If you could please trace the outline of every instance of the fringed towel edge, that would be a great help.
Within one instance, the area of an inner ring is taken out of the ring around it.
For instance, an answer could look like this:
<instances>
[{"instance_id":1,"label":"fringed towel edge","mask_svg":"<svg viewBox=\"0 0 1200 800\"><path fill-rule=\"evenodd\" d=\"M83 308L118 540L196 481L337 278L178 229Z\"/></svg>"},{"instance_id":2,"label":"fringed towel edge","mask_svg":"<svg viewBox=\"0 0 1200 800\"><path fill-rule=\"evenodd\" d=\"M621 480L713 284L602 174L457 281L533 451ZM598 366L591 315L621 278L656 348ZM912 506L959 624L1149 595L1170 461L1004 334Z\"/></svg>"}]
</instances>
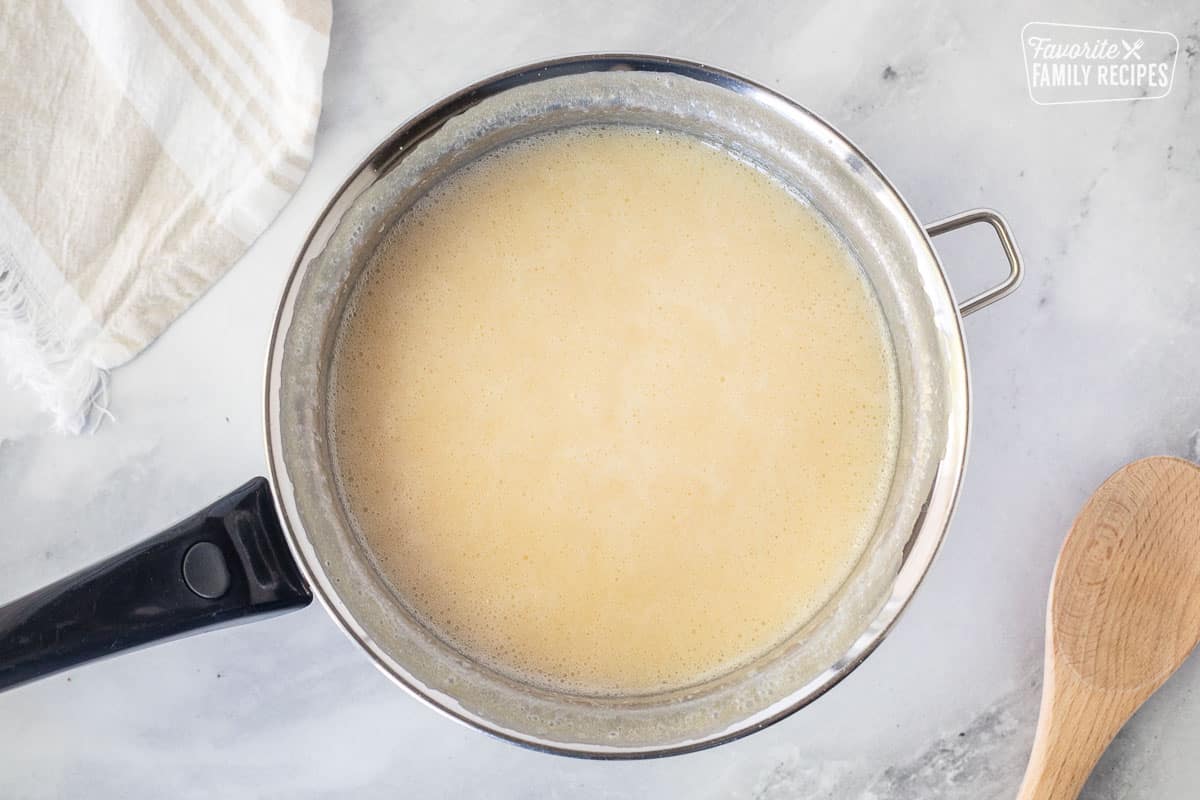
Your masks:
<instances>
[{"instance_id":1,"label":"fringed towel edge","mask_svg":"<svg viewBox=\"0 0 1200 800\"><path fill-rule=\"evenodd\" d=\"M0 258L0 360L5 361L12 383L31 389L41 405L53 418L55 429L74 434L92 432L105 416L111 416L107 409L109 382L108 371L98 366L84 350L81 343L70 339L57 326L53 317L26 284L19 265L11 258Z\"/></svg>"}]
</instances>

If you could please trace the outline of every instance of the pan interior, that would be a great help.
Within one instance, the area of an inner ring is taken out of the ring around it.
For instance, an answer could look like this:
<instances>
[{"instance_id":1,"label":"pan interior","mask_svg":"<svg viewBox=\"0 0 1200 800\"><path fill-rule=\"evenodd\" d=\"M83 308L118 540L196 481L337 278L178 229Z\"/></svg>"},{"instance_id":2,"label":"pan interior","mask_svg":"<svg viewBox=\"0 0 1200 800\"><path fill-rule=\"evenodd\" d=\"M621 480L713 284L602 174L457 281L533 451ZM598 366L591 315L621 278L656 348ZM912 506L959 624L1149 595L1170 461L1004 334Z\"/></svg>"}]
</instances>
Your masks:
<instances>
[{"instance_id":1,"label":"pan interior","mask_svg":"<svg viewBox=\"0 0 1200 800\"><path fill-rule=\"evenodd\" d=\"M562 129L513 143L453 174L400 219L359 279L335 345L328 424L340 489L353 524L401 601L450 645L516 679L551 689L602 696L654 693L707 681L757 658L802 626L840 585L871 539L894 469L897 408L894 356L872 291L837 235L785 186L716 148L678 134L624 125Z\"/></svg>"}]
</instances>

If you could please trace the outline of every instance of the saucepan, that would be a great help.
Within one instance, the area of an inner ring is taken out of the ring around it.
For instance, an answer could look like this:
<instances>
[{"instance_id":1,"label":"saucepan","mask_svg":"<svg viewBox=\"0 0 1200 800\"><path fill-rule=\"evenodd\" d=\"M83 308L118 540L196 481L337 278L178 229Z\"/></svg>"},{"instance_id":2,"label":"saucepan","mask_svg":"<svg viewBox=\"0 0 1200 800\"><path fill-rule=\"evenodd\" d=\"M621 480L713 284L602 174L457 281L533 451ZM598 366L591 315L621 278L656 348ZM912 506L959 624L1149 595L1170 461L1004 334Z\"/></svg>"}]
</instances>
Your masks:
<instances>
[{"instance_id":1,"label":"saucepan","mask_svg":"<svg viewBox=\"0 0 1200 800\"><path fill-rule=\"evenodd\" d=\"M815 114L762 85L708 66L674 59L634 55L604 55L547 61L489 78L440 102L397 129L358 167L325 208L299 252L278 309L267 358L264 415L269 478L256 478L209 507L133 548L0 608L0 689L121 650L226 623L308 605L314 595L367 656L399 685L451 717L513 742L550 752L597 758L633 758L673 754L719 744L763 728L813 701L858 666L888 633L930 566L951 518L964 468L969 430L969 378L961 318L1011 293L1021 280L1021 260L1006 222L993 210L975 209L923 226L895 188L860 150ZM596 124L641 126L679 132L702 139L776 177L826 220L854 256L878 299L896 355L901 402L897 466L871 545L829 603L801 629L751 663L695 685L629 696L590 696L531 685L475 662L422 624L381 577L347 512L332 465L329 437L329 378L333 346L350 294L379 241L405 210L446 176L501 145L548 130ZM993 288L957 304L930 237L975 223L991 225L1008 261L1008 273Z\"/></svg>"}]
</instances>

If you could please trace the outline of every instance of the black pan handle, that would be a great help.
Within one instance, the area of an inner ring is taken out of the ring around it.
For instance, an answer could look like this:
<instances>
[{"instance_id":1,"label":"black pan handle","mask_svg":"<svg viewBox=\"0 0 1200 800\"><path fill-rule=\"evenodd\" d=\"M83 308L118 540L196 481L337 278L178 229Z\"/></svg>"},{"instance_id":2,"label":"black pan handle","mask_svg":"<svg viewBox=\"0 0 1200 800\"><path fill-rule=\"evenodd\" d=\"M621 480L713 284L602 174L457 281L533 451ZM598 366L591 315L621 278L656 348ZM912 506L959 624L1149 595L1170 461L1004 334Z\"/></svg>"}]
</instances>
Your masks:
<instances>
[{"instance_id":1,"label":"black pan handle","mask_svg":"<svg viewBox=\"0 0 1200 800\"><path fill-rule=\"evenodd\" d=\"M235 491L161 533L110 558L71 575L0 608L0 691L82 663L209 627L309 605L312 596L289 551L265 478L255 478Z\"/></svg>"}]
</instances>

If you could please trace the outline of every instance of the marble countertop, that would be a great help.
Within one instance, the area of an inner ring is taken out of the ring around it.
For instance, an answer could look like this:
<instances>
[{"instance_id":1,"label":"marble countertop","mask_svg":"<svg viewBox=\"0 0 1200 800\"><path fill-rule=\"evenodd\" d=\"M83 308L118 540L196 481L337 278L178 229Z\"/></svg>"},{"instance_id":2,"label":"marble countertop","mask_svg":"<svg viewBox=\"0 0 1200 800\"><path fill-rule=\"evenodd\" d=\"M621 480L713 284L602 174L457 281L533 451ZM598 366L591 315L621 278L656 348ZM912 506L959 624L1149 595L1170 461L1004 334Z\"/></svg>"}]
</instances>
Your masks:
<instances>
[{"instance_id":1,"label":"marble countertop","mask_svg":"<svg viewBox=\"0 0 1200 800\"><path fill-rule=\"evenodd\" d=\"M938 561L895 631L861 668L810 708L746 740L694 755L636 763L589 763L520 750L448 721L391 685L316 606L267 621L208 633L80 668L0 695L0 794L6 798L249 797L531 797L846 798L919 800L1012 798L1030 745L1038 697L1046 589L1057 549L1083 499L1118 465L1151 453L1200 458L1200 10L1181 1L1154 4L1110 0L963 6L950 2L643 2L622 10L587 0L397 3L337 2L316 159L299 193L238 266L145 353L113 376L113 420L88 438L49 435L25 394L0 389L0 603L144 538L265 469L260 416L260 378L273 311L288 267L312 219L359 158L398 123L451 90L500 69L558 54L605 50L657 52L711 62L781 89L841 128L867 152L928 221L979 204L1007 214L1028 260L1028 277L1019 293L966 321L976 401L971 456L959 508ZM1182 45L1173 92L1165 100L1043 107L1028 98L1018 33L1031 19L1161 29L1177 33ZM1101 763L1083 797L1159 800L1194 797L1200 774L1200 661L1193 658L1130 723ZM956 291L963 297L1003 271L1001 255L989 234L966 233L938 242Z\"/></svg>"}]
</instances>

